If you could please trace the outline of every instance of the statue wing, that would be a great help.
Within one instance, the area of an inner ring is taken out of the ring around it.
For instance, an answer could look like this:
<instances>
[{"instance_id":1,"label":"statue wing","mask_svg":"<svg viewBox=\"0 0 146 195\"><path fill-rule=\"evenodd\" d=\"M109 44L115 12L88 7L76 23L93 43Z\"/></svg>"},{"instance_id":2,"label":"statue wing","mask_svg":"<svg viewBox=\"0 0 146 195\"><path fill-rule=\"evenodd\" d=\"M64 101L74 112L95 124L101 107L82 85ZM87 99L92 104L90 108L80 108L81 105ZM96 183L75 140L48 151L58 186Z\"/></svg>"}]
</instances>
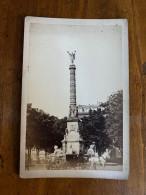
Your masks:
<instances>
[{"instance_id":1,"label":"statue wing","mask_svg":"<svg viewBox=\"0 0 146 195\"><path fill-rule=\"evenodd\" d=\"M73 55L69 54L70 59L72 60L72 56Z\"/></svg>"},{"instance_id":2,"label":"statue wing","mask_svg":"<svg viewBox=\"0 0 146 195\"><path fill-rule=\"evenodd\" d=\"M75 52L73 55L73 59L75 60Z\"/></svg>"}]
</instances>

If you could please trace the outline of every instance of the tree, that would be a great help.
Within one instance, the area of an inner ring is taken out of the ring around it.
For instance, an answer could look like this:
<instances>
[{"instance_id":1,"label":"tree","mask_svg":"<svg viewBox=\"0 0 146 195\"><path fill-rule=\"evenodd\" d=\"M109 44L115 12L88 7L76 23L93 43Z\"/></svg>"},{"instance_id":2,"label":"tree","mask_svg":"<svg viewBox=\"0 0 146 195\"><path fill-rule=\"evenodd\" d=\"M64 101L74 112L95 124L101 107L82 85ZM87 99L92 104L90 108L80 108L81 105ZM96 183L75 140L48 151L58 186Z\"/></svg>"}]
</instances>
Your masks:
<instances>
[{"instance_id":1,"label":"tree","mask_svg":"<svg viewBox=\"0 0 146 195\"><path fill-rule=\"evenodd\" d=\"M92 142L95 142L96 148L97 149L99 154L100 154L105 151L105 149L109 147L110 141L107 130L106 131L105 119L101 110L101 109L96 110L98 111L91 111L89 112L89 116L87 117L82 118L82 120L79 124L80 132L82 137L85 142L85 146L88 147L89 147L90 144L92 144Z\"/></svg>"},{"instance_id":2,"label":"tree","mask_svg":"<svg viewBox=\"0 0 146 195\"><path fill-rule=\"evenodd\" d=\"M53 130L54 128L52 138L54 145L52 146L57 145L59 147L63 146L62 145L61 141L63 140L65 134L65 130L67 126L67 117L65 117L62 119L55 120L57 121L54 123Z\"/></svg>"},{"instance_id":3,"label":"tree","mask_svg":"<svg viewBox=\"0 0 146 195\"><path fill-rule=\"evenodd\" d=\"M106 124L106 128L109 134L110 140L111 138L112 146L113 144L116 148L117 147L122 150L123 146L123 94L122 90L119 91L111 95L106 103L102 104L102 108L103 106L105 109L104 111Z\"/></svg>"},{"instance_id":4,"label":"tree","mask_svg":"<svg viewBox=\"0 0 146 195\"><path fill-rule=\"evenodd\" d=\"M43 150L51 152L53 152L54 145L59 145L57 146L61 147L61 142L63 139L63 135L65 134L66 122L67 118L59 119L57 117L53 116L51 116L43 111L35 108L32 108L30 104L28 104L27 109L27 121L26 140L26 147L30 154L31 149L34 148L38 150Z\"/></svg>"}]
</instances>

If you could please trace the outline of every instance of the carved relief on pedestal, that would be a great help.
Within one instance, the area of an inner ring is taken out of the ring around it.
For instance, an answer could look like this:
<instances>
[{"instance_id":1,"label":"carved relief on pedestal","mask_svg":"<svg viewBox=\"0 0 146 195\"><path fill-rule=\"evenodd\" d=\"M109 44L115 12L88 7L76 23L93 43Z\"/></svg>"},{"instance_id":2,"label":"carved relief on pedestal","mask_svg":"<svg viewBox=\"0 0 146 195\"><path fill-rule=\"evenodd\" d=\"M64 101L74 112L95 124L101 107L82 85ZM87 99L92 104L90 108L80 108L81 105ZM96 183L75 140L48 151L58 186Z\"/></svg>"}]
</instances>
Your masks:
<instances>
[{"instance_id":1,"label":"carved relief on pedestal","mask_svg":"<svg viewBox=\"0 0 146 195\"><path fill-rule=\"evenodd\" d=\"M68 135L69 134L72 132L78 132L78 122L67 122Z\"/></svg>"}]
</instances>

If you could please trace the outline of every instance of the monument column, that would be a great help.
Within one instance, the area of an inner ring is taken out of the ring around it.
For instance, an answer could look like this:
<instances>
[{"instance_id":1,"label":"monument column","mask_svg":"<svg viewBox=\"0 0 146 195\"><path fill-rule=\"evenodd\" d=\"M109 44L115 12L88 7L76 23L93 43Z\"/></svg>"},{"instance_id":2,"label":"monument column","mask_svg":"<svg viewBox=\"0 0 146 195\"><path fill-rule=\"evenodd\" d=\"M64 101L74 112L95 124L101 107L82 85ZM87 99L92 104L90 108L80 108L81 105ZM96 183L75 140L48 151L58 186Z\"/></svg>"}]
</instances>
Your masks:
<instances>
[{"instance_id":1,"label":"monument column","mask_svg":"<svg viewBox=\"0 0 146 195\"><path fill-rule=\"evenodd\" d=\"M76 68L74 64L71 64L69 68L70 72L70 106L76 106L76 83L75 72Z\"/></svg>"},{"instance_id":2,"label":"monument column","mask_svg":"<svg viewBox=\"0 0 146 195\"><path fill-rule=\"evenodd\" d=\"M76 71L76 67L74 63L75 57L75 52L69 53L68 51L71 61L71 65L69 66L70 74L70 101L69 112L69 116L67 120L67 124L66 133L64 136L64 140L63 138L62 143L63 152L67 155L79 154L83 149L84 142L80 135L79 130L79 125L78 120L79 122L78 115L78 108L76 105L76 77L75 73Z\"/></svg>"},{"instance_id":3,"label":"monument column","mask_svg":"<svg viewBox=\"0 0 146 195\"><path fill-rule=\"evenodd\" d=\"M71 61L71 65L69 66L70 74L70 101L69 114L69 118L77 118L77 114L78 112L77 113L76 100L76 75L75 77L76 66L74 64L75 56L75 52L73 53L74 52L70 53L68 51Z\"/></svg>"}]
</instances>

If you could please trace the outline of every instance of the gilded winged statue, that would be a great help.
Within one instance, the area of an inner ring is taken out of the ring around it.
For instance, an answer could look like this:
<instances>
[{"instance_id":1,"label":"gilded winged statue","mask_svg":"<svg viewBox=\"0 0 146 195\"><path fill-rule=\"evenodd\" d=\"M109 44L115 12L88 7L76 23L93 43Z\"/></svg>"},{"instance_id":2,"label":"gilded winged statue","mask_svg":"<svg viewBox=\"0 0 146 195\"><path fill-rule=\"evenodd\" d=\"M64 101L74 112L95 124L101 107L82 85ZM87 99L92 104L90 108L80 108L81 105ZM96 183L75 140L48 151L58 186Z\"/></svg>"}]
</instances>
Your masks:
<instances>
[{"instance_id":1,"label":"gilded winged statue","mask_svg":"<svg viewBox=\"0 0 146 195\"><path fill-rule=\"evenodd\" d=\"M73 64L75 59L75 55L76 51L75 51L71 53L68 51L69 56L71 60L72 65Z\"/></svg>"}]
</instances>

